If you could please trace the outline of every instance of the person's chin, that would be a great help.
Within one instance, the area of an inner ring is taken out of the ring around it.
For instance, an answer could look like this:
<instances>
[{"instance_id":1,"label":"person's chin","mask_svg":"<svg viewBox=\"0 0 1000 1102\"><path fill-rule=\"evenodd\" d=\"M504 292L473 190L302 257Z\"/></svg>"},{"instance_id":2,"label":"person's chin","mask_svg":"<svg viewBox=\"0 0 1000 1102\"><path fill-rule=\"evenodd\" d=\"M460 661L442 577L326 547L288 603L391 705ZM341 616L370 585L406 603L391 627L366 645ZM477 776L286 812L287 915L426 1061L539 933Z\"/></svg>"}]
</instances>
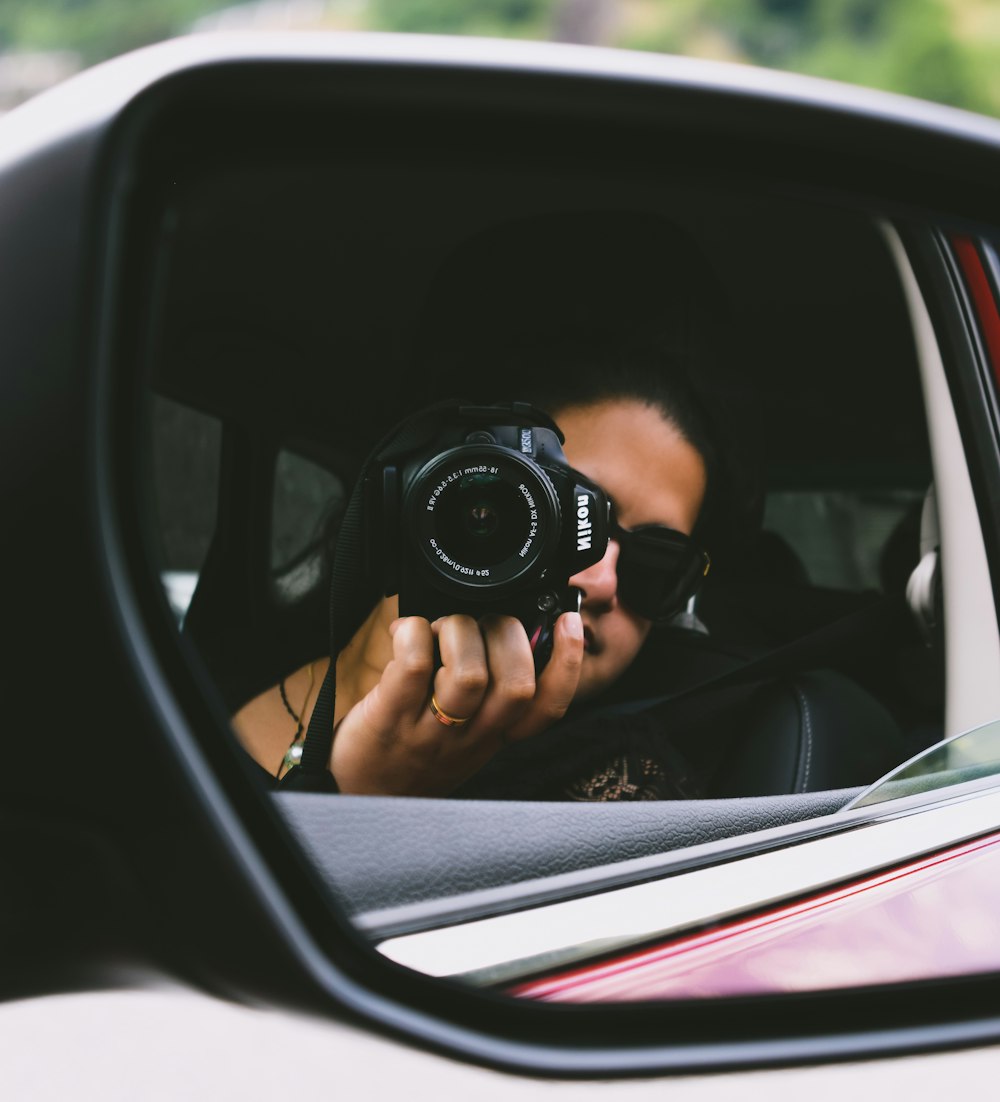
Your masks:
<instances>
[{"instance_id":1,"label":"person's chin","mask_svg":"<svg viewBox=\"0 0 1000 1102\"><path fill-rule=\"evenodd\" d=\"M607 688L617 678L617 672L608 669L606 658L603 662L601 656L585 651L583 661L579 683L574 699L578 702L587 700L597 695Z\"/></svg>"},{"instance_id":2,"label":"person's chin","mask_svg":"<svg viewBox=\"0 0 1000 1102\"><path fill-rule=\"evenodd\" d=\"M596 633L585 624L585 645L580 680L574 699L580 702L596 696L609 688L619 679L629 666L641 647L646 635L644 630L633 637L621 638Z\"/></svg>"}]
</instances>

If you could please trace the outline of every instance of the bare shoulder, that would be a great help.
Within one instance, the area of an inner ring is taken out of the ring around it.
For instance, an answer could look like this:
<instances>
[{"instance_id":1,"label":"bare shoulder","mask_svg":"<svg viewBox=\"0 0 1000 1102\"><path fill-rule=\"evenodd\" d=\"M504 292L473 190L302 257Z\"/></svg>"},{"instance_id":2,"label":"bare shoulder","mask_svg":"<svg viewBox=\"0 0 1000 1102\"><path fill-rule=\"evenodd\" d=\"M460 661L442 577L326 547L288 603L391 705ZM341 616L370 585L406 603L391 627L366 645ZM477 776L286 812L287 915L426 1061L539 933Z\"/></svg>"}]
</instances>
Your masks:
<instances>
[{"instance_id":1,"label":"bare shoulder","mask_svg":"<svg viewBox=\"0 0 1000 1102\"><path fill-rule=\"evenodd\" d=\"M241 707L231 720L233 728L240 742L256 761L271 773L276 774L283 755L294 734L295 726L290 717L284 711L281 701L278 686L273 686Z\"/></svg>"},{"instance_id":2,"label":"bare shoulder","mask_svg":"<svg viewBox=\"0 0 1000 1102\"><path fill-rule=\"evenodd\" d=\"M256 761L271 773L276 774L286 751L299 732L299 723L307 724L319 684L328 664L325 659L306 665L288 675L280 685L272 686L242 706L232 718L232 726L240 742Z\"/></svg>"}]
</instances>

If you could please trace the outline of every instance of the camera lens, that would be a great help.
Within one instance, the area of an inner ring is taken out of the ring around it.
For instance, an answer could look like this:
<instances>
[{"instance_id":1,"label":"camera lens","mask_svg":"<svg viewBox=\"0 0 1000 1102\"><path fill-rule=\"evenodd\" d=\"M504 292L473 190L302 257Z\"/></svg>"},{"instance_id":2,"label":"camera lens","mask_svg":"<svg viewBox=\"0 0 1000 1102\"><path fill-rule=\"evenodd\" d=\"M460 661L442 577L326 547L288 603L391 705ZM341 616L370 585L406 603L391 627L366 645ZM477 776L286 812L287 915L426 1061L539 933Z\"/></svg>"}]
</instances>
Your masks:
<instances>
[{"instance_id":1,"label":"camera lens","mask_svg":"<svg viewBox=\"0 0 1000 1102\"><path fill-rule=\"evenodd\" d=\"M492 505L486 502L481 502L472 506L467 515L466 520L468 529L473 535L482 537L491 535L496 529L499 523L499 517Z\"/></svg>"},{"instance_id":2,"label":"camera lens","mask_svg":"<svg viewBox=\"0 0 1000 1102\"><path fill-rule=\"evenodd\" d=\"M495 566L514 556L523 544L530 527L529 509L522 494L512 485L496 475L488 473L474 473L458 480L442 494L437 517L437 537L442 548L457 560L473 567Z\"/></svg>"},{"instance_id":3,"label":"camera lens","mask_svg":"<svg viewBox=\"0 0 1000 1102\"><path fill-rule=\"evenodd\" d=\"M467 597L470 587L496 595L519 585L533 572L544 573L560 534L560 504L549 477L531 459L499 445L463 445L435 456L415 474L406 491L404 502L410 532L438 587Z\"/></svg>"}]
</instances>

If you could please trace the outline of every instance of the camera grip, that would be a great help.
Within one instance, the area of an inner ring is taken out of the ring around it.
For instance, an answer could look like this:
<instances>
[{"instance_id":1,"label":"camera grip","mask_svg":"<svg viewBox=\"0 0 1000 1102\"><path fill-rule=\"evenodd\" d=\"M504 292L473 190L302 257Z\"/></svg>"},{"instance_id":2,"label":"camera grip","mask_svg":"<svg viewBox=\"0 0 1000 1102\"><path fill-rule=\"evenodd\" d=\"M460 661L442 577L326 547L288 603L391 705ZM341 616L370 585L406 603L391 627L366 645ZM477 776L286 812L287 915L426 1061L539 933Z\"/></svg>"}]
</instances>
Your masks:
<instances>
[{"instance_id":1,"label":"camera grip","mask_svg":"<svg viewBox=\"0 0 1000 1102\"><path fill-rule=\"evenodd\" d=\"M559 617L566 611L580 611L582 592L574 587L567 587L560 595L554 593L542 595L553 599L550 607L542 607L543 599L539 598L539 608L536 616L522 621L527 632L533 655L536 675L540 673L551 657L553 651L555 626Z\"/></svg>"}]
</instances>

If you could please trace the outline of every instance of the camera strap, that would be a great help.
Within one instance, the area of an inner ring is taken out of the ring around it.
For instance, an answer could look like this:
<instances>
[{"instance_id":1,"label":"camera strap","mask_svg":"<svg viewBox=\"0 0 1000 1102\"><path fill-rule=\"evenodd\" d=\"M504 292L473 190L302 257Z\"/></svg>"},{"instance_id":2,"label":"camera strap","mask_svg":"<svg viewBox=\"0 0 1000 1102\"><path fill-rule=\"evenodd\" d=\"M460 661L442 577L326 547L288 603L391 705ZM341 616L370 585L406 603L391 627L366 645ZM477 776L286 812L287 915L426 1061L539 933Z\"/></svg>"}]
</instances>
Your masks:
<instances>
[{"instance_id":1,"label":"camera strap","mask_svg":"<svg viewBox=\"0 0 1000 1102\"><path fill-rule=\"evenodd\" d=\"M404 458L431 442L442 428L455 421L471 427L504 422L553 430L562 444L564 437L549 414L525 402L492 405L478 405L457 400L438 403L404 419L382 438L365 461L350 498L337 539L330 584L330 662L307 728L300 765L289 769L278 785L283 789L326 792L339 791L328 766L334 738L337 657L370 613L380 593L373 591L365 543L365 498L368 479L381 465Z\"/></svg>"}]
</instances>

